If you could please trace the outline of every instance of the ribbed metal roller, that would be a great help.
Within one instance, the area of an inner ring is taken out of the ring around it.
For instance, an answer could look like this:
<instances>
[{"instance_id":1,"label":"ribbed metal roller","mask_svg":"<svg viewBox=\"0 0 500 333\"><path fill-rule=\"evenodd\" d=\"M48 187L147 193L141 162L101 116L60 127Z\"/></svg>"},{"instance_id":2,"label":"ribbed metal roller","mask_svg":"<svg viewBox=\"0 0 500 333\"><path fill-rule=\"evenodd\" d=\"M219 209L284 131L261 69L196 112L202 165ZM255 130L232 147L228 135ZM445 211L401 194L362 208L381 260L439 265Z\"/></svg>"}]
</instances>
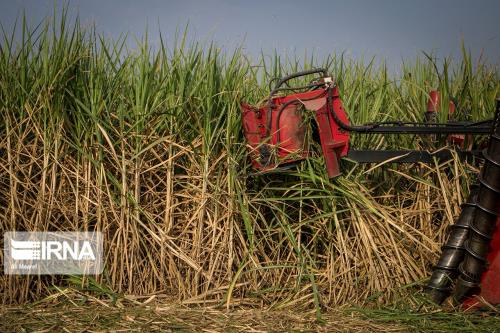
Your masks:
<instances>
[{"instance_id":1,"label":"ribbed metal roller","mask_svg":"<svg viewBox=\"0 0 500 333\"><path fill-rule=\"evenodd\" d=\"M480 282L482 274L487 264L487 256L490 250L490 242L496 229L496 222L500 213L500 100L496 101L496 111L492 134L489 141L488 147L483 153L485 161L480 174L479 181L479 189L474 217L470 226L469 235L465 245L465 257L459 268L460 274L457 281L454 292L454 298L457 302L461 302L465 299L479 292Z\"/></svg>"},{"instance_id":2,"label":"ribbed metal roller","mask_svg":"<svg viewBox=\"0 0 500 333\"><path fill-rule=\"evenodd\" d=\"M479 187L478 185L473 185L466 203L462 205L462 210L455 224L451 226L447 242L442 248L442 253L438 262L435 267L432 275L426 287L426 291L429 296L435 303L440 304L452 293L452 283L458 275L458 268L464 257L465 251L465 243L468 237L471 223L473 219L476 208L476 204Z\"/></svg>"}]
</instances>

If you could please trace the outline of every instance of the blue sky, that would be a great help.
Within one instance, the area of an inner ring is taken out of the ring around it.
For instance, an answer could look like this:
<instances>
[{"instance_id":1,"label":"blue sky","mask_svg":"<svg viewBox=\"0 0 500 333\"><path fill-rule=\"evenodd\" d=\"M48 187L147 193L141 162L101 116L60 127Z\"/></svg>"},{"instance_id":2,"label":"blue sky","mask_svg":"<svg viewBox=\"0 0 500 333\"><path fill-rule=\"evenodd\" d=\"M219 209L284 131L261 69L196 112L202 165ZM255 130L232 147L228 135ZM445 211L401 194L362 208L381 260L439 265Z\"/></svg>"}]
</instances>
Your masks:
<instances>
[{"instance_id":1,"label":"blue sky","mask_svg":"<svg viewBox=\"0 0 500 333\"><path fill-rule=\"evenodd\" d=\"M433 52L439 57L451 55L459 59L461 38L476 58L481 52L489 63L500 64L500 1L480 0L435 0L402 0L300 1L230 1L226 0L200 1L189 0L177 1L144 0L140 1L120 0L73 0L68 3L70 13L74 16L78 13L83 23L90 25L95 23L97 29L113 39L126 31L132 36L141 37L148 26L153 44L158 41L158 31L162 32L167 41L173 37L177 28L182 28L189 22L189 38L202 41L216 41L221 48L231 49L243 43L246 53L255 57L262 50L269 55L275 48L280 54L301 55L313 52L320 58L331 52L343 52L355 58L376 56L380 60L386 60L391 67L398 67L402 59L409 62L422 51ZM16 19L25 9L29 22L36 25L45 16L52 15L55 4L60 9L63 2L51 0L0 0L0 22L8 32Z\"/></svg>"}]
</instances>

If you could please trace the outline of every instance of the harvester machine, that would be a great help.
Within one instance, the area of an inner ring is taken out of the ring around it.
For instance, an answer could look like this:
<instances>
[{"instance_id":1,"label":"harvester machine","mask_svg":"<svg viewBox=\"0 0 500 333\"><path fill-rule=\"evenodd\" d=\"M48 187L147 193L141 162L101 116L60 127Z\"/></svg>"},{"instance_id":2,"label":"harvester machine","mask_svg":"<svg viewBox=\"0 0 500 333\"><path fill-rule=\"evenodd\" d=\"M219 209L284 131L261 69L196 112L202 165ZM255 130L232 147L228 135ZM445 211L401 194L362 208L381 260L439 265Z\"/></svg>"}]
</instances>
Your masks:
<instances>
[{"instance_id":1,"label":"harvester machine","mask_svg":"<svg viewBox=\"0 0 500 333\"><path fill-rule=\"evenodd\" d=\"M426 287L426 291L436 303L442 303L450 294L457 301L468 306L478 305L481 300L491 304L500 304L500 232L496 231L500 220L500 100L496 101L495 115L493 119L473 122L469 121L457 121L437 122L440 107L444 104L438 91L431 91L422 122L385 121L357 125L351 124L342 104L338 87L325 69L314 69L296 73L279 79L266 100L258 106L241 103L243 129L255 175L277 173L293 167L311 156L311 148L306 129L310 125L321 148L328 178L341 176L340 161L344 158L360 163L431 163L436 159L442 162L449 160L454 156L482 165L476 184L471 187L470 195L456 222L450 229L448 240L442 249L442 254ZM446 144L438 149L406 150L370 150L353 148L350 144L350 137L353 132L363 135L385 134L402 135L422 135L428 138L445 138ZM309 75L316 76L308 84L296 87L290 86L290 80ZM478 135L489 136L487 144L480 146L471 144L471 138ZM451 99L448 104L448 115L453 115L456 105ZM311 124L307 123L310 118L314 119Z\"/></svg>"}]
</instances>

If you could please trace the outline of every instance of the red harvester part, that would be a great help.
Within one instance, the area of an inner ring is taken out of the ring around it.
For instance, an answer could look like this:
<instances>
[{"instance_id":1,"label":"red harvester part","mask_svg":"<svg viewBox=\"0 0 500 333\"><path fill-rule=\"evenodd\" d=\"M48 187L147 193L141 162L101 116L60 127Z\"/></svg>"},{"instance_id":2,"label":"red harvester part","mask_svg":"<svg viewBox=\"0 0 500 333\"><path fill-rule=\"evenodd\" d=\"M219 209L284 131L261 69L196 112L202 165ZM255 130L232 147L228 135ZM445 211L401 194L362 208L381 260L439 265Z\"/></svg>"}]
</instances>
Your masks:
<instances>
[{"instance_id":1,"label":"red harvester part","mask_svg":"<svg viewBox=\"0 0 500 333\"><path fill-rule=\"evenodd\" d=\"M464 308L468 309L484 306L484 301L490 304L495 305L500 304L500 218L498 218L496 224L497 228L490 243L490 251L487 256L488 264L487 270L482 274L481 281L481 290L478 296L474 296L464 301L463 304Z\"/></svg>"},{"instance_id":2,"label":"red harvester part","mask_svg":"<svg viewBox=\"0 0 500 333\"><path fill-rule=\"evenodd\" d=\"M332 115L333 110L342 121L348 124L349 122L338 93L338 87L333 87L332 102L328 103L327 87L283 97L272 97L271 109L267 104L257 107L253 107L247 104L242 104L244 134L251 150L250 154L253 166L260 171L270 171L281 165L299 161L308 157L310 153L304 139L305 131L305 126L303 114L306 110L314 111L323 153L325 160L327 172L330 178L340 175L339 161L341 157L346 156L348 151L349 133L339 128ZM270 129L267 124L271 124Z\"/></svg>"},{"instance_id":3,"label":"red harvester part","mask_svg":"<svg viewBox=\"0 0 500 333\"><path fill-rule=\"evenodd\" d=\"M427 121L432 123L437 121L437 114L440 110L440 93L436 90L432 90L429 94L429 99L427 105L427 110L426 117ZM463 134L452 134L448 136L448 140L450 143L462 148L464 147L465 135ZM454 102L450 99L448 109L448 116L452 117L456 110L456 106Z\"/></svg>"}]
</instances>

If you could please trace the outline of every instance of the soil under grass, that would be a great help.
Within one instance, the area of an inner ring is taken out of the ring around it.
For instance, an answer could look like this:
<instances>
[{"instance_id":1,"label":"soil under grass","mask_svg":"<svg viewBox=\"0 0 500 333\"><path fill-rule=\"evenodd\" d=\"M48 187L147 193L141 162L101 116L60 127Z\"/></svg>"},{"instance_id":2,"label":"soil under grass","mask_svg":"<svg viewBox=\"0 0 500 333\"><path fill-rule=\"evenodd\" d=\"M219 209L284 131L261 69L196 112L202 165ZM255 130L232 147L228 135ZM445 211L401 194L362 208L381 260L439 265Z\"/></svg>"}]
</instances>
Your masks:
<instances>
[{"instance_id":1,"label":"soil under grass","mask_svg":"<svg viewBox=\"0 0 500 333\"><path fill-rule=\"evenodd\" d=\"M80 332L87 331L149 331L182 332L266 332L317 331L331 332L340 331L392 331L397 332L404 331L404 326L393 323L381 323L355 315L351 316L338 311L327 313L323 316L323 322L318 322L314 315L307 315L285 311L269 311L258 309L242 309L228 312L224 309L204 308L187 308L180 305L164 304L143 307L139 306L120 308L96 304L89 306L77 306L69 304L59 304L50 306L18 307L9 307L2 310L3 319L0 328L4 332L25 332L58 331Z\"/></svg>"},{"instance_id":2,"label":"soil under grass","mask_svg":"<svg viewBox=\"0 0 500 333\"><path fill-rule=\"evenodd\" d=\"M449 310L421 308L417 309L389 307L377 308L352 308L346 307L327 310L320 314L320 319L312 312L303 312L295 310L277 310L244 306L227 309L223 306L187 306L178 302L154 297L138 299L131 298L119 299L112 303L81 295L77 297L68 294L64 297L60 294L55 298L48 298L40 302L22 306L5 306L0 309L0 332L98 332L111 331L115 332L128 331L197 332L422 332L494 332L500 330L500 318L492 308L489 312L476 312L466 313L455 310Z\"/></svg>"}]
</instances>

